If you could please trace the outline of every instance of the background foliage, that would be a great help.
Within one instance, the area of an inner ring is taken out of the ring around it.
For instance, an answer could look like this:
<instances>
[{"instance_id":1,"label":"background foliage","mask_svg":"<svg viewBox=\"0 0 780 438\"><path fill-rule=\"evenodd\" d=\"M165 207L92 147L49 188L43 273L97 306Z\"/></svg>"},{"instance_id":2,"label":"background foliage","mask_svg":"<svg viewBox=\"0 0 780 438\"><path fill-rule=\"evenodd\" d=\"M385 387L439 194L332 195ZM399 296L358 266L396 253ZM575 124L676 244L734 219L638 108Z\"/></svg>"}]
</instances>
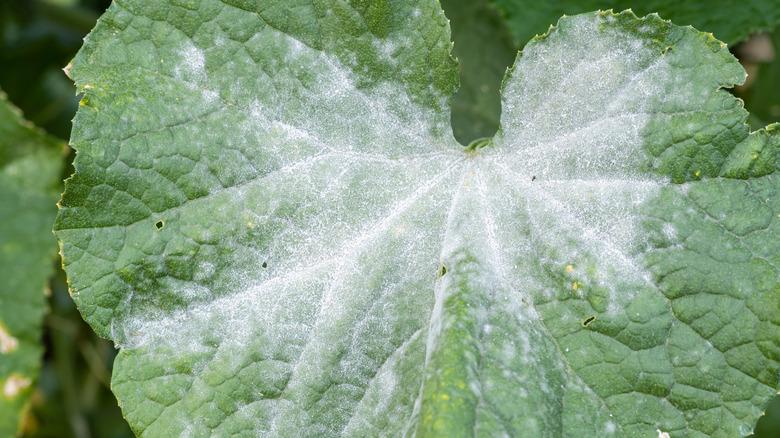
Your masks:
<instances>
[{"instance_id":1,"label":"background foliage","mask_svg":"<svg viewBox=\"0 0 780 438\"><path fill-rule=\"evenodd\" d=\"M49 311L44 324L45 350L43 368L33 398L33 406L23 422L23 437L132 437L109 388L114 349L110 343L96 337L83 321L70 300L64 277L57 262L57 271L50 281ZM55 136L67 141L70 131L70 122L79 103L73 85L61 71L82 45L82 41L110 0L7 0L0 3L0 78L0 86L24 113L25 117ZM519 32L507 29L503 13L485 0L440 0L452 23L455 53L461 62L462 86L453 103L453 124L456 137L464 144L478 137L492 135L498 122L498 88L505 69L514 59L514 53L523 43L518 41ZM746 42L732 45L732 51L740 58L750 75L747 83L733 92L745 101L755 128L780 119L780 81L780 32L780 27L773 32L755 35ZM780 399L776 398L756 430L756 437L780 437ZM582 0L589 7L609 7L616 2ZM578 6L576 0L559 1L562 10ZM549 23L532 23L533 32L544 31ZM63 177L72 172L68 166Z\"/></svg>"}]
</instances>

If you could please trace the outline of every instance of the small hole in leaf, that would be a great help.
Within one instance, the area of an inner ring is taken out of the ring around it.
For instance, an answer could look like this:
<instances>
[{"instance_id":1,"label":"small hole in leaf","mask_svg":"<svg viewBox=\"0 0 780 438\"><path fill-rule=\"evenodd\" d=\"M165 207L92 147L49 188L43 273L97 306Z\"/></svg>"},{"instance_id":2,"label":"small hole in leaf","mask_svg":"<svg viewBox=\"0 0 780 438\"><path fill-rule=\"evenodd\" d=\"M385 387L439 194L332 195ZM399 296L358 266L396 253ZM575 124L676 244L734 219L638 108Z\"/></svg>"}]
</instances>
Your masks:
<instances>
[{"instance_id":1,"label":"small hole in leaf","mask_svg":"<svg viewBox=\"0 0 780 438\"><path fill-rule=\"evenodd\" d=\"M155 223L155 226L157 230L161 230L164 226L164 221L160 220Z\"/></svg>"},{"instance_id":2,"label":"small hole in leaf","mask_svg":"<svg viewBox=\"0 0 780 438\"><path fill-rule=\"evenodd\" d=\"M447 270L446 266L442 265L441 264L437 272L437 276L440 278L444 276L446 274Z\"/></svg>"},{"instance_id":3,"label":"small hole in leaf","mask_svg":"<svg viewBox=\"0 0 780 438\"><path fill-rule=\"evenodd\" d=\"M268 264L267 266L267 262L264 261L261 266L263 267L261 268L267 268Z\"/></svg>"},{"instance_id":4,"label":"small hole in leaf","mask_svg":"<svg viewBox=\"0 0 780 438\"><path fill-rule=\"evenodd\" d=\"M582 322L583 327L586 327L592 323L596 318L596 316L591 316L587 318Z\"/></svg>"},{"instance_id":5,"label":"small hole in leaf","mask_svg":"<svg viewBox=\"0 0 780 438\"><path fill-rule=\"evenodd\" d=\"M534 174L531 178L531 181L535 181L537 178Z\"/></svg>"}]
</instances>

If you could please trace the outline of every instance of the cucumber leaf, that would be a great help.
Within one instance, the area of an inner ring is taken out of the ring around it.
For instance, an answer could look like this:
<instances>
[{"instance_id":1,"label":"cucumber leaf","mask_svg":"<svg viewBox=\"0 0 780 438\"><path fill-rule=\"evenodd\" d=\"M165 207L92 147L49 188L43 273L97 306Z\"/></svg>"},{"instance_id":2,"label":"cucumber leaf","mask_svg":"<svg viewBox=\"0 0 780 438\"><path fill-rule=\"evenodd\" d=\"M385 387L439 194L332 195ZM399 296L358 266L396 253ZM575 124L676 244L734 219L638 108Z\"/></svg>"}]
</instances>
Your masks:
<instances>
[{"instance_id":1,"label":"cucumber leaf","mask_svg":"<svg viewBox=\"0 0 780 438\"><path fill-rule=\"evenodd\" d=\"M40 131L22 118L21 112L10 104L0 90L0 224L0 276L5 282L0 297L0 436L15 437L39 372L42 352L42 324L46 306L44 291L54 267L55 239L50 233L56 214L55 205L60 188L60 175L64 161L64 144Z\"/></svg>"},{"instance_id":2,"label":"cucumber leaf","mask_svg":"<svg viewBox=\"0 0 780 438\"><path fill-rule=\"evenodd\" d=\"M461 148L449 130L448 101L457 84L457 67L450 56L449 27L436 0L385 2L123 1L115 1L87 39L70 72L84 97L74 125L75 173L67 182L55 228L75 301L90 326L119 345L112 385L132 429L142 436L365 436L388 435L449 436L733 436L749 434L777 385L780 350L780 175L777 170L778 128L749 133L742 103L723 89L744 81L744 71L723 44L709 35L658 18L601 12L563 18L555 29L529 43L504 81L500 130L495 137Z\"/></svg>"}]
</instances>

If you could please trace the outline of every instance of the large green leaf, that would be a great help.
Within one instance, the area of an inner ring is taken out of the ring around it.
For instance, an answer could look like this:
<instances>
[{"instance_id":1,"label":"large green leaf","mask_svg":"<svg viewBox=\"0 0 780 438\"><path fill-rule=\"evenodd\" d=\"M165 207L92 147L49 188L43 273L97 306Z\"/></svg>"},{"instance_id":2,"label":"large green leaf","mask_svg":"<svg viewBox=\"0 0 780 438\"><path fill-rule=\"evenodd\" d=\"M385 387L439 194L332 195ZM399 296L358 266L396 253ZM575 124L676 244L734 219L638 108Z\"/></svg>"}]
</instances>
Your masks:
<instances>
[{"instance_id":1,"label":"large green leaf","mask_svg":"<svg viewBox=\"0 0 780 438\"><path fill-rule=\"evenodd\" d=\"M723 89L743 81L745 73L723 44L693 29L677 27L654 16L638 19L632 14L593 13L562 19L556 29L529 44L504 83L501 129L494 139L462 149L448 131L447 100L457 83L447 25L436 0L354 2L144 1L116 1L85 43L71 70L84 97L71 140L78 153L55 226L75 301L89 324L120 347L112 384L132 428L141 436L313 435L526 436L732 436L748 434L777 385L780 350L780 219L777 128L749 134L740 102Z\"/></svg>"},{"instance_id":2,"label":"large green leaf","mask_svg":"<svg viewBox=\"0 0 780 438\"><path fill-rule=\"evenodd\" d=\"M38 375L42 350L41 327L46 306L44 292L45 286L54 266L55 241L50 231L56 215L55 206L64 156L64 145L41 132L22 119L21 113L7 101L5 95L0 92L0 225L0 277L4 282L0 298L0 436L7 437L15 436L23 411L28 404L33 384Z\"/></svg>"},{"instance_id":3,"label":"large green leaf","mask_svg":"<svg viewBox=\"0 0 780 438\"><path fill-rule=\"evenodd\" d=\"M738 2L729 0L553 0L544 2L528 0L491 0L504 14L517 45L521 47L535 35L546 31L549 25L565 14L577 14L594 10L613 8L617 10L631 8L638 14L656 13L681 25L692 25L701 30L714 33L716 37L730 44L744 40L753 32L774 29L780 22L780 5L777 0L746 0Z\"/></svg>"}]
</instances>

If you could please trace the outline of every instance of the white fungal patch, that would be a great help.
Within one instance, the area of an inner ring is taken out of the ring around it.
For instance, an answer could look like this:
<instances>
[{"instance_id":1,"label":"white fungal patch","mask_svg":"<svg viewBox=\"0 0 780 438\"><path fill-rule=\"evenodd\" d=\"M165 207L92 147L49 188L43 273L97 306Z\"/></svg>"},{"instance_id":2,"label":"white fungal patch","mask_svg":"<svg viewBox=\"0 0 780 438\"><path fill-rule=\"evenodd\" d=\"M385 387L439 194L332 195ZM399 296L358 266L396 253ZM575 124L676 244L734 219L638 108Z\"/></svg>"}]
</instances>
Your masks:
<instances>
[{"instance_id":1,"label":"white fungal patch","mask_svg":"<svg viewBox=\"0 0 780 438\"><path fill-rule=\"evenodd\" d=\"M593 15L569 18L564 29L551 33L543 43L529 44L505 87L501 130L488 159L493 165L491 172L503 174L505 180L493 189L512 187L496 211L511 209L513 205L525 205L532 238L537 243L527 254L516 248L513 258L528 259L542 247L557 252L558 259L547 261L562 266L578 265L574 261L595 260L599 266L591 283L576 279L571 284L574 291L590 286L606 287L610 292L609 312L617 312L632 296L632 291L650 284L650 277L636 256L644 243L638 232L641 206L654 197L665 181L642 172L649 158L643 147L642 132L652 112L652 106L671 75L669 65L642 41L608 28L601 30L598 18Z\"/></svg>"},{"instance_id":2,"label":"white fungal patch","mask_svg":"<svg viewBox=\"0 0 780 438\"><path fill-rule=\"evenodd\" d=\"M195 271L194 278L195 281L202 281L210 279L216 271L216 267L213 263L204 261L199 264L197 270Z\"/></svg>"},{"instance_id":3,"label":"white fungal patch","mask_svg":"<svg viewBox=\"0 0 780 438\"><path fill-rule=\"evenodd\" d=\"M257 34L256 38L276 51L282 59L266 58L264 68L292 69L312 75L302 89L300 81L288 84L264 84L259 95L246 96L247 83L232 93L227 111L242 112L243 123L238 128L241 141L249 142L253 154L269 157L270 168L260 177L236 189L214 188L206 202L193 201L184 207L183 215L208 203L208 212L228 219L232 211L241 210L241 226L254 230L278 229L266 250L246 256L256 258L257 272L238 272L228 275L236 292L224 297L205 300L216 293L201 285L217 273L214 263L204 263L195 271L194 282L162 280L164 291L194 304L177 312L144 310L113 322L118 342L128 348L165 344L190 351L209 349L202 339L229 338L236 347L258 335L279 348L290 343L290 336L306 339L319 309L340 309L343 298L336 292L349 287L348 283L327 293L322 289L340 274L357 268L352 258L388 233L393 240L408 242L420 241L419 225L429 219L410 222L404 215L410 214L437 217L429 212L449 200L435 191L446 189L463 157L453 139L438 138L430 126L437 124L434 113L411 102L406 92L391 84L381 84L371 89L358 89L356 75L336 60L270 28L269 35ZM188 43L184 45L178 75L206 86L212 82L205 74L203 52ZM187 234L211 241L211 231L187 226ZM403 251L410 261L422 259L410 249ZM420 240L435 251L433 235ZM224 236L221 244L230 246L232 236ZM289 318L291 325L285 326L278 318ZM298 308L295 319L286 313ZM260 262L268 260L268 268L260 268ZM439 229L433 222L428 231ZM402 250L408 243L394 245Z\"/></svg>"},{"instance_id":4,"label":"white fungal patch","mask_svg":"<svg viewBox=\"0 0 780 438\"><path fill-rule=\"evenodd\" d=\"M499 388L517 386L555 400L562 388L544 383L560 379L592 396L593 404L602 403L578 376L565 369L565 356L578 354L568 348L557 351L538 311L530 303L562 293L582 299L593 289L607 290L607 314L619 315L639 290L652 287L651 277L638 255L646 243L640 231L641 209L668 181L645 172L649 159L642 136L663 83L668 83L671 68L640 40L601 28L596 17L574 17L567 21L565 34L555 32L542 43L528 46L505 87L501 130L492 145L478 151L462 171L464 175L452 204L442 246L442 263L446 266L476 265L468 271L468 288L479 297L469 304L465 312L478 328L499 319L512 338L499 343L483 339L476 355L502 369L516 370L502 375L506 380L500 383L473 376L473 397L490 401ZM426 362L430 364L444 334L463 323L447 314L445 304L461 291L446 277L439 283L428 337ZM564 291L550 289L545 269L558 269L571 280ZM553 324L566 325L576 320L564 311ZM561 358L558 366L540 365L551 357ZM604 427L607 434L615 433L617 425L611 421ZM528 409L543 409L538 400ZM482 330L480 336L487 338L492 334ZM499 317L505 312L514 318Z\"/></svg>"},{"instance_id":5,"label":"white fungal patch","mask_svg":"<svg viewBox=\"0 0 780 438\"><path fill-rule=\"evenodd\" d=\"M30 386L32 382L31 379L19 374L15 373L10 375L2 385L3 391L3 396L8 399L12 399L16 398L19 394Z\"/></svg>"},{"instance_id":6,"label":"white fungal patch","mask_svg":"<svg viewBox=\"0 0 780 438\"><path fill-rule=\"evenodd\" d=\"M0 354L8 354L13 352L17 350L19 343L17 339L10 334L4 324L0 323Z\"/></svg>"},{"instance_id":7,"label":"white fungal patch","mask_svg":"<svg viewBox=\"0 0 780 438\"><path fill-rule=\"evenodd\" d=\"M178 66L175 71L176 76L187 81L203 82L207 79L205 67L205 56L204 52L187 39L184 46L180 51L180 60Z\"/></svg>"},{"instance_id":8,"label":"white fungal patch","mask_svg":"<svg viewBox=\"0 0 780 438\"><path fill-rule=\"evenodd\" d=\"M206 406L222 388L207 377L234 376L257 364L259 380L249 380L257 399L236 408L237 415L257 422L258 431L279 436L341 430L371 436L372 418L388 415L399 425L420 414L422 380L407 379L403 372L410 357L418 367L433 360L448 329L475 326L473 358L489 358L469 368L464 388L482 401L508 389L523 395L524 412L538 412L539 422L552 421L561 413L552 409L568 389L576 388L597 404L602 402L565 363L578 350L558 347L535 302L586 298L589 288L607 290L607 313L616 314L651 280L637 255L645 243L639 231L640 210L666 181L642 172L649 159L643 148L642 134L669 74L669 66L641 42L601 26L593 16L568 19L566 29L528 46L505 87L501 132L487 148L467 154L442 130L449 118L416 104L400 84L365 84L351 66L358 58L337 59L268 27L256 33L245 46L263 51L251 59L240 51L221 67L221 78L206 69L206 52L186 42L173 76L197 90L221 118L205 120L188 134L206 152L213 152L215 141L226 155L224 180L208 186L207 194L177 208L178 228L186 239L221 249L212 261L198 263L191 281L160 279L156 284L164 294L186 304L174 309L139 306L144 290L125 301L126 314L112 321L116 342L124 348L209 357L194 366L183 405ZM407 41L394 36L374 42L381 58L393 61ZM449 314L445 302L461 293L462 283L476 297L462 314ZM562 313L559 321L579 329L581 316ZM556 268L566 283L554 285L544 269ZM320 425L307 416L309 408L326 414ZM131 232L156 233L147 223L129 227ZM502 372L483 377L479 366L497 366ZM610 421L603 426L605 434L615 433L617 425ZM147 355L135 360L161 360ZM210 130L226 133L215 139ZM179 370L163 365L173 375Z\"/></svg>"},{"instance_id":9,"label":"white fungal patch","mask_svg":"<svg viewBox=\"0 0 780 438\"><path fill-rule=\"evenodd\" d=\"M677 233L676 229L673 224L669 223L665 223L662 228L663 234L671 241L675 241L677 238Z\"/></svg>"},{"instance_id":10,"label":"white fungal patch","mask_svg":"<svg viewBox=\"0 0 780 438\"><path fill-rule=\"evenodd\" d=\"M376 38L374 41L374 45L376 49L380 56L380 58L392 64L396 62L395 58L398 51L399 51L399 47L395 41L391 39L386 39Z\"/></svg>"},{"instance_id":11,"label":"white fungal patch","mask_svg":"<svg viewBox=\"0 0 780 438\"><path fill-rule=\"evenodd\" d=\"M218 92L212 89L209 84L209 78L206 67L206 58L204 50L198 47L187 39L183 46L178 50L178 57L172 71L174 79L178 80L181 84L194 94L199 94L202 102L198 102L193 109L197 110L201 107L211 107L219 101L219 96ZM216 42L217 46L222 42Z\"/></svg>"}]
</instances>

